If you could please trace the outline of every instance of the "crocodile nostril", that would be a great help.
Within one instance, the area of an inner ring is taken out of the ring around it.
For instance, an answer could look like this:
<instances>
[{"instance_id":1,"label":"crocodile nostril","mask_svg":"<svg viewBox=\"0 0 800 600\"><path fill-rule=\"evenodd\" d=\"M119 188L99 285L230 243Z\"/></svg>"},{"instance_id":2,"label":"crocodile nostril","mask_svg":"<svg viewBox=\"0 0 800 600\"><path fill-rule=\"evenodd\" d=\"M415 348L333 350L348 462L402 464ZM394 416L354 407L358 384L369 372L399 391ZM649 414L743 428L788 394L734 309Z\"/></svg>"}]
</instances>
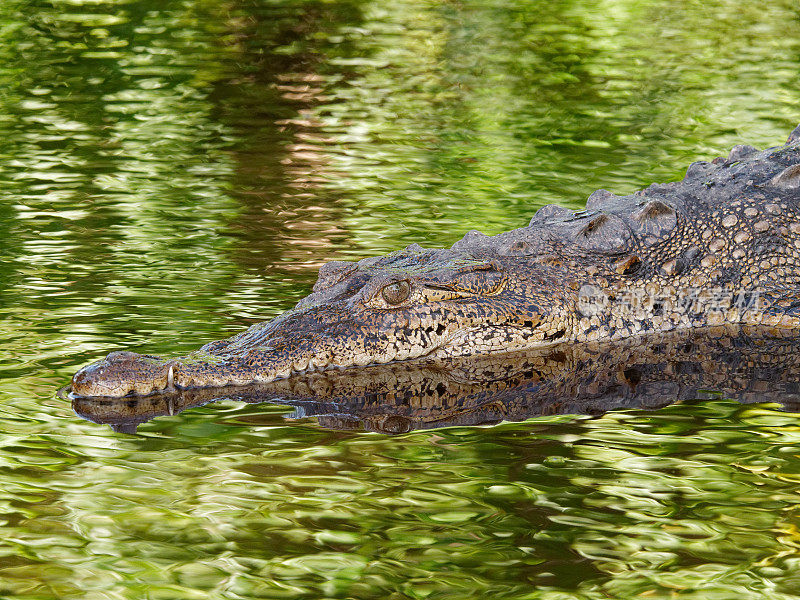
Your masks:
<instances>
[{"instance_id":1,"label":"crocodile nostril","mask_svg":"<svg viewBox=\"0 0 800 600\"><path fill-rule=\"evenodd\" d=\"M138 358L140 355L136 353L128 351L116 351L108 354L106 360L110 362L122 362L132 360Z\"/></svg>"},{"instance_id":2,"label":"crocodile nostril","mask_svg":"<svg viewBox=\"0 0 800 600\"><path fill-rule=\"evenodd\" d=\"M75 374L72 379L72 387L79 387L87 382L87 377L86 373L84 369L82 369Z\"/></svg>"},{"instance_id":3,"label":"crocodile nostril","mask_svg":"<svg viewBox=\"0 0 800 600\"><path fill-rule=\"evenodd\" d=\"M79 370L73 377L71 383L71 391L79 395L89 395L95 389L96 385L97 376L103 374L102 369L98 370L95 363Z\"/></svg>"}]
</instances>

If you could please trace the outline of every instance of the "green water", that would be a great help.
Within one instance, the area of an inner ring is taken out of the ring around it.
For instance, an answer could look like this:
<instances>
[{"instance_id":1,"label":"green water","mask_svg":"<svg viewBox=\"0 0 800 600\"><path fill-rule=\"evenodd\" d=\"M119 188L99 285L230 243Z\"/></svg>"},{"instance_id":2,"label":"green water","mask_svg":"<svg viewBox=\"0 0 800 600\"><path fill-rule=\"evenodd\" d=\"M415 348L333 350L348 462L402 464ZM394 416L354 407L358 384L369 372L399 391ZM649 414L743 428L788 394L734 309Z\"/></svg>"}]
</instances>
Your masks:
<instances>
[{"instance_id":1,"label":"green water","mask_svg":"<svg viewBox=\"0 0 800 600\"><path fill-rule=\"evenodd\" d=\"M723 399L675 405L659 411L617 411L595 418L561 416L481 428L450 428L395 436L326 430L311 418L286 420L287 408L227 402L146 422L133 437L81 420L55 392L78 367L116 348L178 354L281 313L309 291L321 263L334 258L362 258L416 242L431 246L450 244L472 227L490 234L525 224L538 206L555 201L576 208L598 187L625 194L650 183L680 178L690 160L713 158L741 141L763 147L781 144L800 118L800 9L795 0L557 1L442 0L2 0L0 12L0 599L378 598L383 599L800 598L800 430L796 416L769 405L740 405Z\"/></svg>"}]
</instances>

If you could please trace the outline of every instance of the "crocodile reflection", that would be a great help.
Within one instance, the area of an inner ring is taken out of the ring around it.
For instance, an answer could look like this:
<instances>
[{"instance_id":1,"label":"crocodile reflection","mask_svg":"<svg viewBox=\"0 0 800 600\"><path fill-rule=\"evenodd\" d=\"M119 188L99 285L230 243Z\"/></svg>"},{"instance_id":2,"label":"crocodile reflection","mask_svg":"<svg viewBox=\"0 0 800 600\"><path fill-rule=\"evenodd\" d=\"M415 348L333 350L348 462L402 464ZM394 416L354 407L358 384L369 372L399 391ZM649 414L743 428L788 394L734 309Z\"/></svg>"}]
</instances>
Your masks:
<instances>
[{"instance_id":1,"label":"crocodile reflection","mask_svg":"<svg viewBox=\"0 0 800 600\"><path fill-rule=\"evenodd\" d=\"M162 415L173 415L187 409L220 400L237 400L249 403L265 402L296 407L293 416L313 416L325 428L375 431L390 434L450 426L482 425L558 414L599 415L610 410L627 408L656 409L676 402L720 395L743 403L774 402L792 410L800 406L800 338L793 332L759 328L726 326L687 334L670 334L603 343L569 344L526 352L379 365L355 369L306 373L266 384L180 390L168 393L120 398L72 398L75 413L93 422L109 424L116 431L134 433L139 424Z\"/></svg>"}]
</instances>

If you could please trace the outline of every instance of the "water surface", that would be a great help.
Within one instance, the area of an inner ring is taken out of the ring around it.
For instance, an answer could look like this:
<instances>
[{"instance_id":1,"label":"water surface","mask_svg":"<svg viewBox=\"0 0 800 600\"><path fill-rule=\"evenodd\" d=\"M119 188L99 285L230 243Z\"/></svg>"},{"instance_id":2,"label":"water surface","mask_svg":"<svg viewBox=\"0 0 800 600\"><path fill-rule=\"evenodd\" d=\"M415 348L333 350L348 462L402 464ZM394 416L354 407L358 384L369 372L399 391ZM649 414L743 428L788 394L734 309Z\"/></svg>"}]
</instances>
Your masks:
<instances>
[{"instance_id":1,"label":"water surface","mask_svg":"<svg viewBox=\"0 0 800 600\"><path fill-rule=\"evenodd\" d=\"M280 313L309 291L320 264L333 258L363 258L414 243L447 246L473 228L492 234L525 224L538 207L551 201L577 208L598 187L625 194L652 182L679 179L691 160L713 158L737 143L777 146L800 121L800 10L793 0L684 2L620 0L532 2L459 1L133 0L3 0L0 11L0 408L0 597L12 599L201 598L627 598L795 598L798 582L798 431L796 415L773 404L740 404L720 395L654 410L622 409L598 417L548 416L490 427L452 427L393 436L328 429L283 407L226 402L156 418L129 436L80 419L55 392L77 368L115 348L180 354Z\"/></svg>"}]
</instances>

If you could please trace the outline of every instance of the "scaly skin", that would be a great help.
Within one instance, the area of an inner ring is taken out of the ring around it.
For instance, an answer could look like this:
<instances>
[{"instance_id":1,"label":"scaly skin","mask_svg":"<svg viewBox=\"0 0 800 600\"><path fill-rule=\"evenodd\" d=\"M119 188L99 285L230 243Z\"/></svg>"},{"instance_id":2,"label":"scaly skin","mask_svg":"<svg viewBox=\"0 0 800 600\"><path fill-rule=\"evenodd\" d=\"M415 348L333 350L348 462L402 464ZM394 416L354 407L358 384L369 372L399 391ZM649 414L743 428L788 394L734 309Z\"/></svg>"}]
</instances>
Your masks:
<instances>
[{"instance_id":1,"label":"scaly skin","mask_svg":"<svg viewBox=\"0 0 800 600\"><path fill-rule=\"evenodd\" d=\"M365 259L356 263L334 262L324 265L311 295L271 322L255 325L231 339L209 343L190 355L169 360L119 351L77 372L72 381L72 394L82 397L140 395L178 388L215 387L272 381L310 370L378 364L424 357L435 358L517 351L560 343L621 339L646 333L709 327L729 323L800 328L800 126L785 145L760 152L749 146L735 146L728 158L691 164L683 181L653 186L622 198L600 189L589 197L586 209L575 212L551 204L538 211L528 226L492 237L471 230L449 250L428 250L416 245L383 257Z\"/></svg>"}]
</instances>

